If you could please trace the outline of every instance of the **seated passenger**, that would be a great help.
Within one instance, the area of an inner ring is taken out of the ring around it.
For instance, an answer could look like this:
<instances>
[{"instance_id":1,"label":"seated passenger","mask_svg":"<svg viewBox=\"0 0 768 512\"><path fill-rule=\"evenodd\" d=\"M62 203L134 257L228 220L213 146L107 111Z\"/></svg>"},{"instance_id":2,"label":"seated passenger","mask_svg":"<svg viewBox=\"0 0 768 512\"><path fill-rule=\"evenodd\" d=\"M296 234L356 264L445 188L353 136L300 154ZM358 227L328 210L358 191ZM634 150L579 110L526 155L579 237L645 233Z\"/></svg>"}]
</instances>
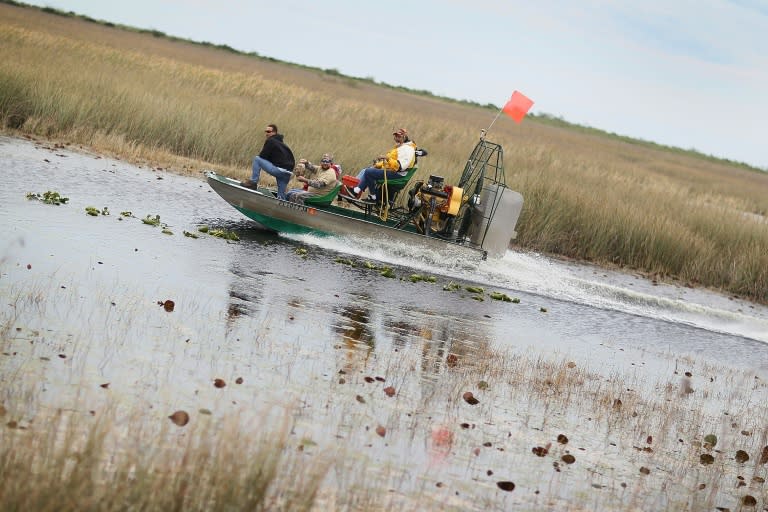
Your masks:
<instances>
[{"instance_id":1,"label":"seated passenger","mask_svg":"<svg viewBox=\"0 0 768 512\"><path fill-rule=\"evenodd\" d=\"M301 175L297 176L297 180L305 184L303 188L290 190L287 194L287 199L292 202L303 204L306 198L325 195L332 191L337 184L337 169L341 168L333 163L333 157L330 153L325 153L321 160L319 167L305 159L299 159L299 166L303 166L305 172ZM302 172L297 168L297 174Z\"/></svg>"},{"instance_id":2,"label":"seated passenger","mask_svg":"<svg viewBox=\"0 0 768 512\"><path fill-rule=\"evenodd\" d=\"M408 137L407 129L401 128L392 133L396 144L386 155L380 156L373 162L373 166L362 169L358 175L360 183L352 189L342 185L342 195L354 199L359 199L363 191L369 189L369 201L378 201L375 193L376 181L384 178L386 173L386 179L396 179L406 175L408 169L414 165L416 146Z\"/></svg>"}]
</instances>

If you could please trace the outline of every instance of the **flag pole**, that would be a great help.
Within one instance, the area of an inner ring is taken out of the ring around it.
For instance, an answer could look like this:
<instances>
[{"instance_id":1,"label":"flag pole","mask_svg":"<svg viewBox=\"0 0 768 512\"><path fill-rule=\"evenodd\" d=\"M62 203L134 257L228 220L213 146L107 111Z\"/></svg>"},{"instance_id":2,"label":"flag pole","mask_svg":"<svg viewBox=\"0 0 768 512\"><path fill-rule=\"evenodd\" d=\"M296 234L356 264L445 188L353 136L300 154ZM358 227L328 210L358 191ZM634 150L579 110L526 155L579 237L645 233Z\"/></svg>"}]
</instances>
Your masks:
<instances>
[{"instance_id":1,"label":"flag pole","mask_svg":"<svg viewBox=\"0 0 768 512\"><path fill-rule=\"evenodd\" d=\"M503 112L507 113L516 123L520 123L534 102L518 91L515 90L510 98L497 113L487 129L481 129L480 142L484 143L487 134ZM468 161L470 172L473 172L475 162L472 161L472 155Z\"/></svg>"},{"instance_id":2,"label":"flag pole","mask_svg":"<svg viewBox=\"0 0 768 512\"><path fill-rule=\"evenodd\" d=\"M481 129L480 142L484 142L487 134L490 130L503 111L503 106L496 115L490 124L487 129ZM472 159L472 155L470 155L467 164L469 166L470 174L474 172L474 168L476 163Z\"/></svg>"},{"instance_id":3,"label":"flag pole","mask_svg":"<svg viewBox=\"0 0 768 512\"><path fill-rule=\"evenodd\" d=\"M503 106L498 112L487 129L481 130L481 139L484 139L485 136L490 130L503 111Z\"/></svg>"}]
</instances>

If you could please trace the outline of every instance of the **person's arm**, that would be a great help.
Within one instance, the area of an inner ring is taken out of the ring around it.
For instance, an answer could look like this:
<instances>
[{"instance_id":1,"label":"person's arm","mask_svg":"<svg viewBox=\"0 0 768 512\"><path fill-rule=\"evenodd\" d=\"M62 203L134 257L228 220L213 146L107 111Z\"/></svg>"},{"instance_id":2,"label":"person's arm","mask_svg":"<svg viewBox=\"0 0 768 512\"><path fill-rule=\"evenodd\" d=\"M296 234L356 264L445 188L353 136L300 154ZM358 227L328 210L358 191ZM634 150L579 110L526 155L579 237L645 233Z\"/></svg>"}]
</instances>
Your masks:
<instances>
[{"instance_id":1,"label":"person's arm","mask_svg":"<svg viewBox=\"0 0 768 512\"><path fill-rule=\"evenodd\" d=\"M305 177L305 182L309 184L309 186L314 188L321 189L325 187L329 184L336 181L335 172L332 168L328 168L330 169L325 170L313 179L306 179Z\"/></svg>"},{"instance_id":2,"label":"person's arm","mask_svg":"<svg viewBox=\"0 0 768 512\"><path fill-rule=\"evenodd\" d=\"M274 155L274 143L270 137L265 141L259 156L260 157L271 162Z\"/></svg>"},{"instance_id":3,"label":"person's arm","mask_svg":"<svg viewBox=\"0 0 768 512\"><path fill-rule=\"evenodd\" d=\"M321 178L316 178L314 179L310 179L306 180L306 182L310 187L320 189L324 188L327 184L328 183Z\"/></svg>"},{"instance_id":4,"label":"person's arm","mask_svg":"<svg viewBox=\"0 0 768 512\"><path fill-rule=\"evenodd\" d=\"M317 166L313 164L309 161L303 158L299 160L299 164L303 166L306 171L313 172L316 170Z\"/></svg>"},{"instance_id":5,"label":"person's arm","mask_svg":"<svg viewBox=\"0 0 768 512\"><path fill-rule=\"evenodd\" d=\"M398 149L399 148L395 147L387 153L386 158L384 164L385 169L397 172L401 170L401 166L400 162L398 158Z\"/></svg>"}]
</instances>

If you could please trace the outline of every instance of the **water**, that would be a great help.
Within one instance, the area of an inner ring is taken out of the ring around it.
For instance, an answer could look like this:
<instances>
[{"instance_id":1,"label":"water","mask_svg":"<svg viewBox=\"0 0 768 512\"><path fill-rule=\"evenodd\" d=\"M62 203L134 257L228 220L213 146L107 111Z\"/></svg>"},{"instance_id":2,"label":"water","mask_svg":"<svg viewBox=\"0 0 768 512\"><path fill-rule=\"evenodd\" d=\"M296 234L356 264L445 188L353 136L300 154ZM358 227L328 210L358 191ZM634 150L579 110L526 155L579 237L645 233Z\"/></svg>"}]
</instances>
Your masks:
<instances>
[{"instance_id":1,"label":"water","mask_svg":"<svg viewBox=\"0 0 768 512\"><path fill-rule=\"evenodd\" d=\"M464 413L450 400L466 383L452 368L511 351L529 356L558 357L611 374L626 375L632 385L654 387L658 379L672 379L697 361L701 372L711 364L742 369L763 378L768 374L768 308L710 292L678 286L656 285L640 277L551 260L540 255L509 251L502 260L443 259L414 247L397 247L374 241L299 236L286 238L254 231L250 222L209 189L202 176L185 177L63 148L0 137L0 165L6 184L0 191L0 295L3 299L1 325L6 327L0 378L0 398L7 404L28 396L28 417L47 407L97 410L111 403L148 407L150 419L180 408L207 411L220 418L242 406L256 412L265 407L310 407L295 428L316 439L343 437L353 448L371 441L355 427L383 425L411 434L388 441L397 455L385 462L422 475L408 485L418 487L425 472L453 480L467 479L468 456L456 454L456 465L432 467L434 453L417 440L435 424L455 424ZM366 397L366 404L377 404L385 384L397 387L400 401L395 409L381 405L360 411L338 401L343 397ZM493 411L494 422L477 415L477 425L528 424L506 405ZM475 299L463 287L472 284L519 299L519 303ZM54 206L25 198L49 189L69 198L69 204ZM237 232L241 241L231 242L198 232L201 225ZM389 280L365 265L392 266L397 277ZM436 283L410 282L410 275L435 275ZM168 233L140 221L157 215ZM86 216L88 206L110 211L110 215ZM216 377L228 382L224 392L211 384ZM336 261L340 257L356 261L353 267ZM450 283L460 283L460 290L446 291ZM430 418L429 427L418 423L416 418ZM175 301L172 313L160 304Z\"/></svg>"},{"instance_id":2,"label":"water","mask_svg":"<svg viewBox=\"0 0 768 512\"><path fill-rule=\"evenodd\" d=\"M122 162L5 137L0 143L0 154L6 185L0 193L4 259L3 288L26 286L36 279L45 285L52 275L58 282L103 295L105 282L112 297L150 297L194 301L197 308L239 307L238 300L265 318L282 302L290 304L292 294L298 293L303 300L335 290L371 295L374 304L440 315L474 318L490 313L482 328L497 342L513 331L521 341L579 355L602 343L660 353L691 354L758 370L768 370L768 308L713 293L679 286L657 285L639 277L551 260L542 256L511 251L501 260L448 260L412 247L395 247L372 240L349 240L303 236L284 238L253 231L248 221L211 191L201 178L182 177L158 170L137 168ZM332 262L338 255L394 266L405 280L413 272L441 277L435 286L371 277L370 273ZM457 300L441 287L452 280L476 284L521 299L515 307L493 301ZM53 206L26 199L26 192L40 193L51 189L71 198L67 205ZM236 231L243 240L235 244L200 234L196 229L202 224ZM157 215L173 236L138 221ZM85 207L108 208L111 216L85 216ZM294 253L298 247L308 247L310 257L300 258ZM313 307L332 312L339 304L318 304ZM199 239L183 237L183 231L201 235ZM134 218L122 218L119 212L132 212Z\"/></svg>"}]
</instances>

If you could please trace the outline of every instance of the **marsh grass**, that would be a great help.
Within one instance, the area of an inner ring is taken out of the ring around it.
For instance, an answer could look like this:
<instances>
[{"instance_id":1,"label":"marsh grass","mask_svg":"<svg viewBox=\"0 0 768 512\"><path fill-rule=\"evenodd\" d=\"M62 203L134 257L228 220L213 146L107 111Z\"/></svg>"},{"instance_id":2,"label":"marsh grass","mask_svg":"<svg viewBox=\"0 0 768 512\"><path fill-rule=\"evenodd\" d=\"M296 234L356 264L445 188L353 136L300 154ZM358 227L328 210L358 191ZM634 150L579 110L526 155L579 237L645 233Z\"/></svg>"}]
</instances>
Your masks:
<instances>
[{"instance_id":1,"label":"marsh grass","mask_svg":"<svg viewBox=\"0 0 768 512\"><path fill-rule=\"evenodd\" d=\"M481 129L487 127L497 112L492 109L342 76L332 70L316 70L208 45L191 43L3 3L0 7L0 121L6 131L76 144L135 162L169 167L179 172L196 173L207 167L241 178L248 177L251 157L261 148L264 124L276 121L297 156L312 159L330 150L348 173L355 173L390 144L390 129L404 125L431 154L421 162L418 179L439 173L449 182L457 181ZM518 228L518 247L652 274L657 278L716 288L760 302L768 302L768 174L745 165L587 129L544 116L530 118L519 126L502 117L488 138L503 144L508 185L522 193L526 201Z\"/></svg>"},{"instance_id":2,"label":"marsh grass","mask_svg":"<svg viewBox=\"0 0 768 512\"><path fill-rule=\"evenodd\" d=\"M4 483L0 492L0 502L5 510L69 511L76 510L310 510L329 464L321 456L306 466L297 458L285 455L289 429L288 421L279 422L276 430L249 431L245 428L233 429L234 422L223 426L210 423L189 427L186 431L169 423L161 428L147 428L145 417L121 417L108 408L97 415L58 411L47 411L28 424L11 422L1 431L0 476Z\"/></svg>"},{"instance_id":3,"label":"marsh grass","mask_svg":"<svg viewBox=\"0 0 768 512\"><path fill-rule=\"evenodd\" d=\"M57 408L45 403L32 375L0 375L0 481L0 507L4 510L393 510L682 510L739 509L753 498L759 510L768 501L764 483L768 473L765 384L751 373L678 357L667 373L652 378L648 372L601 371L577 364L558 354L545 355L459 338L448 349L425 331L403 327L399 332L410 340L400 351L375 351L364 344L340 344L330 356L343 369L319 386L289 390L304 398L294 403L283 403L265 412L252 411L246 403L225 414L190 409L190 423L177 427L165 412L126 402L119 393L92 410L86 393L77 404ZM306 369L299 346L290 349L261 333L261 358L276 350L283 354L273 376L260 375L259 393L281 394L280 381ZM3 350L14 351L27 340L3 340ZM513 482L514 491L501 491L498 482ZM84 371L79 388L94 387ZM386 384L396 388L393 397L381 392ZM478 401L471 404L464 397L471 390Z\"/></svg>"}]
</instances>

